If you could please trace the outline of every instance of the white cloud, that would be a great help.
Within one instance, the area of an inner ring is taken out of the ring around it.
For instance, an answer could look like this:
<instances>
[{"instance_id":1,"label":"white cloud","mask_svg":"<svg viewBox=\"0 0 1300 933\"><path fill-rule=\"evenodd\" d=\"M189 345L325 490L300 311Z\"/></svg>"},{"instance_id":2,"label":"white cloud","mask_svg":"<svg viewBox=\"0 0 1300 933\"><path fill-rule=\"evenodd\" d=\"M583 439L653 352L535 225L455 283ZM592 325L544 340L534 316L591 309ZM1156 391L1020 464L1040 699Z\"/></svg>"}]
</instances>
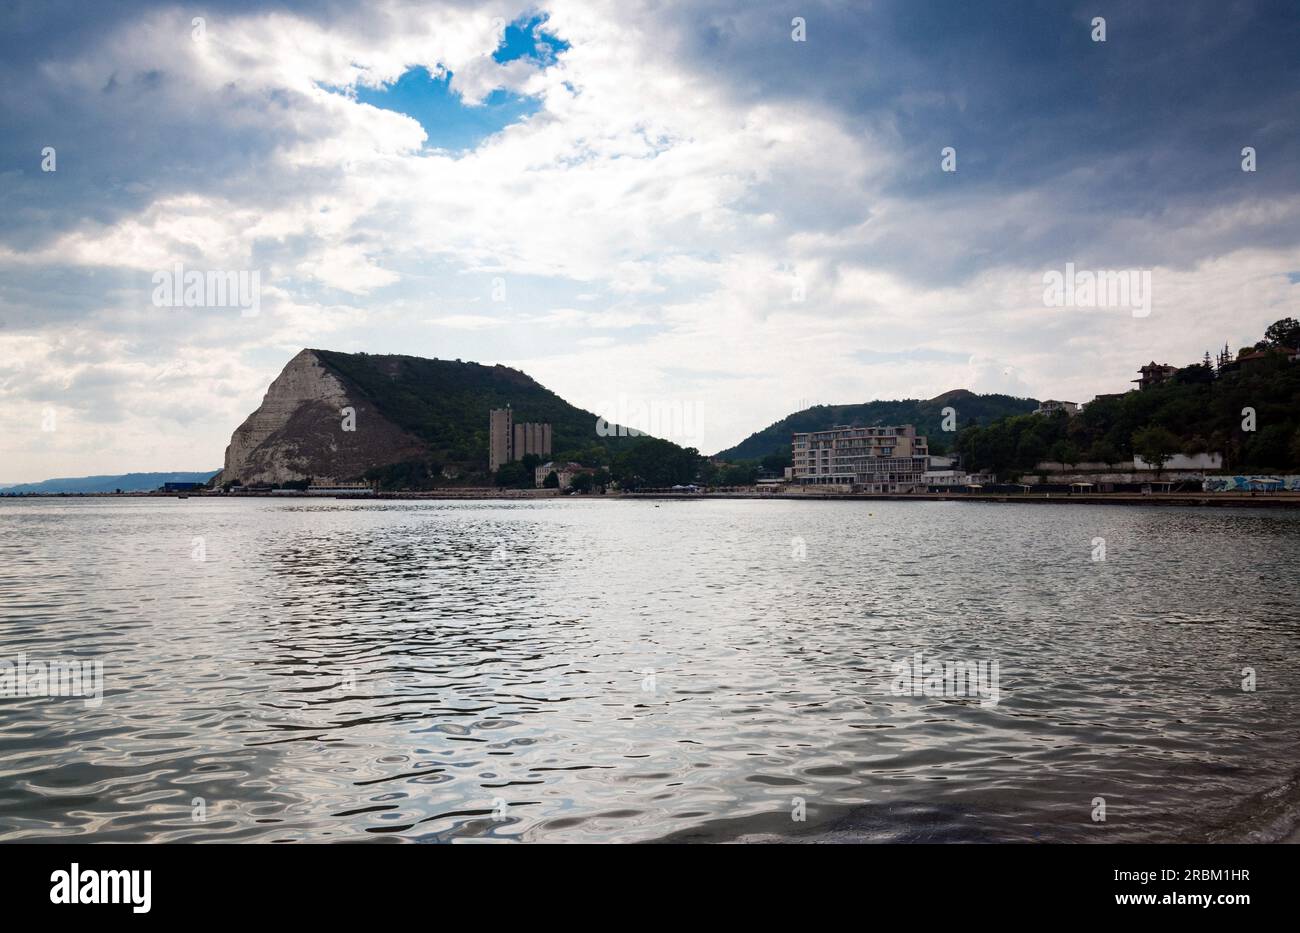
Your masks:
<instances>
[{"instance_id":1,"label":"white cloud","mask_svg":"<svg viewBox=\"0 0 1300 933\"><path fill-rule=\"evenodd\" d=\"M439 317L427 319L426 323L440 327L463 330L475 330L495 328L503 326L504 322L492 317L479 315L446 315Z\"/></svg>"},{"instance_id":2,"label":"white cloud","mask_svg":"<svg viewBox=\"0 0 1300 933\"><path fill-rule=\"evenodd\" d=\"M1295 220L1300 201L1242 202L1195 216L1117 218L1109 225L1120 254L1166 249L1169 261L1155 265L1156 309L1149 319L1042 307L1040 247L1068 241L1050 183L1009 195L906 196L898 191L900 132L888 116L852 122L821 104L794 98L760 100L682 51L694 23L655 4L555 1L546 28L571 44L552 66L493 62L495 15L511 19L527 7L384 3L331 19L251 11L211 16L206 42L194 43L186 10L155 11L121 23L69 59L48 62L44 79L64 93L96 99L122 132L103 143L129 152L149 126L202 124L233 142L178 188L160 141L117 214L87 210L80 222L40 242L0 247L0 271L27 281L62 270L150 273L182 260L194 268L262 270L262 315L153 309L146 296L110 293L83 279L66 312L44 318L38 300L0 309L1 399L20 406L60 405L70 430L54 439L21 428L0 441L5 482L74 473L216 465L231 433L295 349L309 345L483 359L519 366L574 403L590 408L620 395L696 407L699 448L711 453L813 400L846 401L935 394L956 387L1079 399L1124 388L1136 364L1157 355L1182 363L1297 311L1297 289L1278 272L1300 268L1297 251L1263 246L1215 251L1214 240ZM475 107L496 87L538 97L540 111L459 155L434 150L417 119L357 102L353 90L394 81L415 65L452 71L454 90ZM935 356L863 367L856 353L919 348ZM483 301L490 277L504 278L508 300L500 309ZM1215 258L1180 263L1178 251Z\"/></svg>"}]
</instances>

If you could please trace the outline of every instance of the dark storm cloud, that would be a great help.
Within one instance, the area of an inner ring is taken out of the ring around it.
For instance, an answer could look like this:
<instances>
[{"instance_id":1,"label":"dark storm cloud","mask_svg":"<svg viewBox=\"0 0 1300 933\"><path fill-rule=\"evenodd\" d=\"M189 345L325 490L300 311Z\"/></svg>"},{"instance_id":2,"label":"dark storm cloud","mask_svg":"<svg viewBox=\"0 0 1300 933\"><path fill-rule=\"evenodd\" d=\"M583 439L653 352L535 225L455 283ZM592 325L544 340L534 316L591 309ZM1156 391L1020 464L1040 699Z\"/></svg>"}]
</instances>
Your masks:
<instances>
[{"instance_id":1,"label":"dark storm cloud","mask_svg":"<svg viewBox=\"0 0 1300 933\"><path fill-rule=\"evenodd\" d=\"M991 263L1047 261L1063 252L1104 263L1186 263L1238 247L1294 245L1300 238L1295 218L1243 224L1226 240L1216 230L1185 236L1206 212L1242 201L1294 196L1300 166L1300 5L1288 0L1183 0L1140 4L1036 2L985 4L893 0L869 4L780 4L756 12L749 2L679 11L675 50L711 78L729 83L736 95L753 101L783 99L826 109L843 125L884 139L894 155L884 192L911 205L902 227L888 224L877 242L869 231L877 204L848 198L825 220L834 225L867 222L872 262L898 266L919 277L961 277ZM944 146L957 149L958 171L950 175L938 171ZM1241 172L1241 149L1249 145L1258 151L1258 172ZM791 42L792 13L806 20L807 42ZM1091 40L1093 16L1106 19L1106 42ZM1036 196L1021 208L1006 199L1026 193ZM1151 224L1180 236L1150 237ZM1142 230L1120 229L1127 221L1141 221Z\"/></svg>"},{"instance_id":2,"label":"dark storm cloud","mask_svg":"<svg viewBox=\"0 0 1300 933\"><path fill-rule=\"evenodd\" d=\"M312 115L301 94L287 89L251 91L233 82L215 91L193 80L191 20L201 15L212 36L219 36L224 18L280 10L336 28L351 36L364 36L385 19L367 14L364 3L266 3L218 0L193 6L151 1L94 4L33 0L0 7L0 194L5 206L0 242L18 250L37 249L72 227L111 223L169 195L196 193L219 197L282 194L297 181L281 173L269 180L262 169L277 148L328 135L335 129ZM132 41L133 31L148 15L170 14L173 32ZM123 55L100 55L107 42L130 47L129 66L116 64ZM57 152L57 172L41 172L42 150L49 145ZM297 173L305 186L320 183L308 169ZM316 169L316 173L335 174L342 169Z\"/></svg>"},{"instance_id":3,"label":"dark storm cloud","mask_svg":"<svg viewBox=\"0 0 1300 933\"><path fill-rule=\"evenodd\" d=\"M803 179L774 178L753 187L738 206L779 217L785 229L828 235L825 256L882 267L919 281L948 283L997 265L1053 265L1066 258L1109 266L1186 265L1245 246L1284 247L1300 242L1297 211L1233 215L1233 208L1294 196L1300 164L1300 5L1290 0L1189 0L1137 4L1048 0L997 4L892 0L867 4L730 2L665 7L654 12L666 50L695 75L748 102L782 101L822 112L848 132L870 138L887 151L879 177L843 179L809 164ZM268 175L260 170L276 148L327 134L292 90L253 92L232 84L217 96L192 84L183 57L190 11L167 3L99 4L21 2L0 12L0 192L7 208L0 243L32 250L75 225L110 223L172 193L196 193L257 201L300 183L310 188L343 166ZM72 82L68 68L90 59L105 40L160 9L176 14L177 45L141 49L132 66ZM357 37L392 25L362 4L274 4ZM212 29L226 16L269 8L267 4L226 0L202 5ZM61 170L53 176L39 172L40 150L55 145ZM1258 149L1258 173L1240 172L1241 148ZM938 171L943 146L957 148L958 172ZM1091 17L1106 17L1107 42L1091 41ZM806 19L808 42L791 42L792 16Z\"/></svg>"}]
</instances>

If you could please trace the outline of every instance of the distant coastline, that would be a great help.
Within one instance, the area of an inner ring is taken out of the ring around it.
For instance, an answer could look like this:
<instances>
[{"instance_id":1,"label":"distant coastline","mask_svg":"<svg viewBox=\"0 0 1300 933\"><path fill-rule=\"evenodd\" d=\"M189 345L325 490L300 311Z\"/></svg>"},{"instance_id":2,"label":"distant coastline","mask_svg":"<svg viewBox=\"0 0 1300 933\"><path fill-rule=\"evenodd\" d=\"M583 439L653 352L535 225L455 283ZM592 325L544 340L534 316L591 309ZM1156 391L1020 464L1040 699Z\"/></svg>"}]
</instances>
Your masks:
<instances>
[{"instance_id":1,"label":"distant coastline","mask_svg":"<svg viewBox=\"0 0 1300 933\"><path fill-rule=\"evenodd\" d=\"M418 492L385 492L364 496L255 493L225 494L210 492L54 493L0 494L0 500L108 498L113 499L274 499L280 501L320 500L341 501L418 501L489 500L516 501L559 499L618 501L636 500L667 501L737 500L820 501L978 502L984 504L1018 504L1075 505L1097 504L1141 506L1226 507L1300 509L1300 493L1198 492L1149 493L974 493L851 493L833 492L761 493L742 490L682 492L659 490L570 496L553 489L515 490L484 487Z\"/></svg>"}]
</instances>

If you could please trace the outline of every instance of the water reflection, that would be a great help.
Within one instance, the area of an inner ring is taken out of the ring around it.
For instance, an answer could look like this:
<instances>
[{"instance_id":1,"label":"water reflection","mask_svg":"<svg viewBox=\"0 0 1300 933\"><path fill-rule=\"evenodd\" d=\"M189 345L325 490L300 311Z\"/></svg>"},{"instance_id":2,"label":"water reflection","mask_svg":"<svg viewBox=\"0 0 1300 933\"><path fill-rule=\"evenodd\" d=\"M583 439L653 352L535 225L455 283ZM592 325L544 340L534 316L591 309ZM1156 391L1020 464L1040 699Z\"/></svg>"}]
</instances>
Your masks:
<instances>
[{"instance_id":1,"label":"water reflection","mask_svg":"<svg viewBox=\"0 0 1300 933\"><path fill-rule=\"evenodd\" d=\"M0 503L0 641L5 655L102 657L108 686L102 707L40 697L0 699L0 839L84 837L100 840L622 840L724 837L810 829L870 840L1133 840L1222 838L1286 824L1290 813L1264 792L1291 781L1296 749L1297 613L1287 585L1300 548L1300 517L1285 513L950 503L622 502L606 501L391 503L85 499ZM919 650L938 658L998 660L1001 702L989 707L962 697L893 695L891 665ZM1091 821L1093 797L1107 798L1107 823ZM1242 668L1258 671L1259 690L1241 691ZM1106 538L1107 561L1091 561L1091 541ZM807 823L791 822L796 797L806 805ZM207 561L190 559L194 537L202 537Z\"/></svg>"}]
</instances>

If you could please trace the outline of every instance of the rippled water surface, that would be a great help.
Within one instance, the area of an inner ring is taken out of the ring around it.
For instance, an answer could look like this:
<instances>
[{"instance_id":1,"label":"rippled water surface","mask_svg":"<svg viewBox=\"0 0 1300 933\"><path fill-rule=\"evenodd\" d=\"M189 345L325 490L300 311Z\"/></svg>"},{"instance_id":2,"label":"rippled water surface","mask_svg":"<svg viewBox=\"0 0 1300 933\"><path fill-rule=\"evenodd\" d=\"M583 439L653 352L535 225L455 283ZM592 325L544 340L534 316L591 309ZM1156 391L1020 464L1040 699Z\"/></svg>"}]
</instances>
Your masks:
<instances>
[{"instance_id":1,"label":"rippled water surface","mask_svg":"<svg viewBox=\"0 0 1300 933\"><path fill-rule=\"evenodd\" d=\"M1181 840L1273 838L1291 829L1300 747L1300 620L1296 597L1300 513L983 503L700 501L378 502L100 498L0 501L0 659L102 659L106 694L97 708L75 698L0 698L0 839L124 841L536 840L575 841L730 838L803 831L864 840ZM893 694L891 665L919 651L929 659L999 662L999 702ZM1243 668L1254 669L1257 690L1242 690ZM1106 560L1093 561L1094 538L1105 538ZM1106 822L1093 821L1096 797L1105 798ZM808 820L791 820L800 799Z\"/></svg>"}]
</instances>

